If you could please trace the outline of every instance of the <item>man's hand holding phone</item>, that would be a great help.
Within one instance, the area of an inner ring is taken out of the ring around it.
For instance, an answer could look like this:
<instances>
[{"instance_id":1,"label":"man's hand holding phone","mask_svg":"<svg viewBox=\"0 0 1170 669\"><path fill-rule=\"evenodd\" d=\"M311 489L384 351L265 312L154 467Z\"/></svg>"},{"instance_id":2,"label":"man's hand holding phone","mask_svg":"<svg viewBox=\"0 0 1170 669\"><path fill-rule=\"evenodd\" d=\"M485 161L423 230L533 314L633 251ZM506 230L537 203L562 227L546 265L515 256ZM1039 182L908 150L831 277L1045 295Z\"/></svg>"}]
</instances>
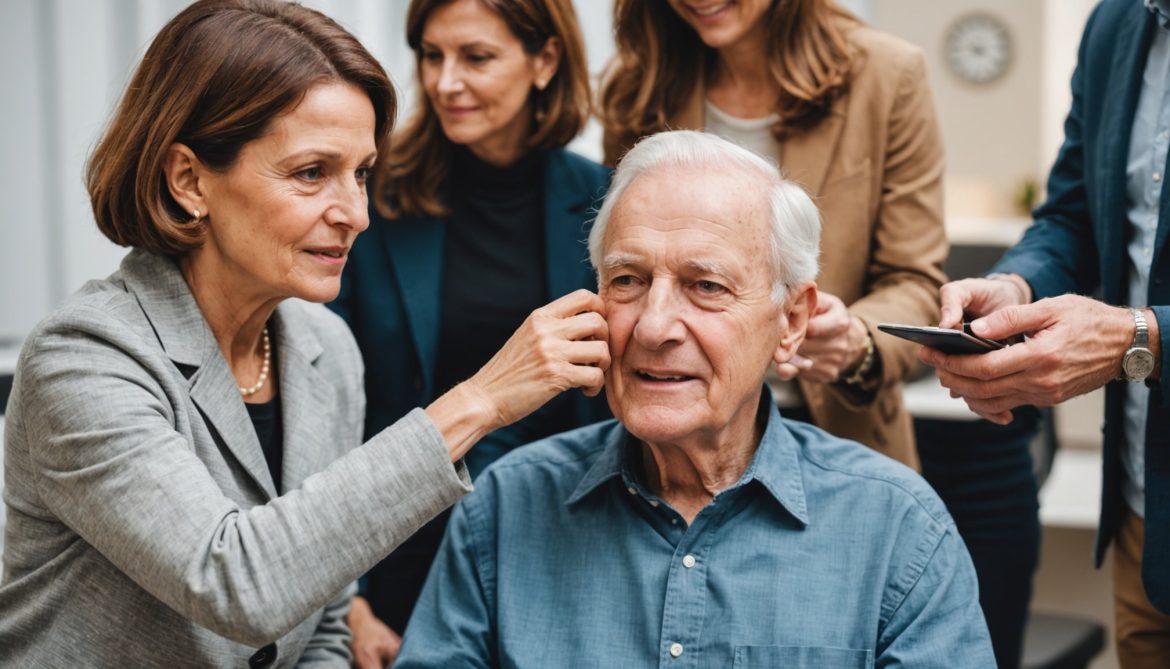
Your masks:
<instances>
[{"instance_id":1,"label":"man's hand holding phone","mask_svg":"<svg viewBox=\"0 0 1170 669\"><path fill-rule=\"evenodd\" d=\"M1024 405L1050 406L1102 386L1119 375L1120 361L1133 336L1133 317L1129 311L1082 296L1068 295L1031 302L1031 290L1020 277L1010 276L997 278L967 279L945 284L940 291L943 316L940 327L958 325L964 312L977 317L969 325L974 336L1000 341L1027 334L1027 341L978 356L949 354L930 347L919 349L919 359L936 368L940 382L951 391L953 397L962 397L972 411L993 422L1007 425L1012 419L1011 409Z\"/></svg>"}]
</instances>

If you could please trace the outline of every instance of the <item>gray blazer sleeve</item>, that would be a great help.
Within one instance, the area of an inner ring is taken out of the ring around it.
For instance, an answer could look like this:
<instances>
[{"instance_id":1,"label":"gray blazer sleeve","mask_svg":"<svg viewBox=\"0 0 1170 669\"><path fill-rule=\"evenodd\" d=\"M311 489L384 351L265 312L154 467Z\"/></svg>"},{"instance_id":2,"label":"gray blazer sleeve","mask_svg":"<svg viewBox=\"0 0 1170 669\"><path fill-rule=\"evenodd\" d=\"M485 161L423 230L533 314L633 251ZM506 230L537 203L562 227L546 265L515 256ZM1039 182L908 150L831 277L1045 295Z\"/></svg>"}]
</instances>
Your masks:
<instances>
[{"instance_id":1,"label":"gray blazer sleeve","mask_svg":"<svg viewBox=\"0 0 1170 669\"><path fill-rule=\"evenodd\" d=\"M188 619L236 642L259 647L282 635L325 604L433 516L471 489L463 469L452 466L444 441L424 411L418 410L304 480L300 487L266 503L245 508L222 492L240 473L212 470L201 460L203 444L191 439L189 400L173 382L167 360L128 337L118 322L91 306L71 311L67 320L48 324L23 353L18 381L21 391L19 414L39 496L46 507L139 586Z\"/></svg>"},{"instance_id":2,"label":"gray blazer sleeve","mask_svg":"<svg viewBox=\"0 0 1170 669\"><path fill-rule=\"evenodd\" d=\"M326 667L337 667L348 668L352 661L351 645L352 638L346 619L353 597L356 593L356 584L350 584L331 602L326 606L322 618L297 663L297 667L312 667L316 669L322 669Z\"/></svg>"}]
</instances>

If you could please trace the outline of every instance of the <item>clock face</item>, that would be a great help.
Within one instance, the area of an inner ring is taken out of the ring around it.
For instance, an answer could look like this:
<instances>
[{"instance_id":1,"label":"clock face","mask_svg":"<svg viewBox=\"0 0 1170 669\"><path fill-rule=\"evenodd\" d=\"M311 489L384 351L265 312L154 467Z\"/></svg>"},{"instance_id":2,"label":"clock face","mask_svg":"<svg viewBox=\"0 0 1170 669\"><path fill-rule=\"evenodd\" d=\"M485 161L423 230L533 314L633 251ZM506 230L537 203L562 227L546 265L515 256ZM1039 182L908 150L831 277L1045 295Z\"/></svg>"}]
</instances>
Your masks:
<instances>
[{"instance_id":1,"label":"clock face","mask_svg":"<svg viewBox=\"0 0 1170 669\"><path fill-rule=\"evenodd\" d=\"M978 13L963 16L955 22L946 35L945 46L946 62L954 73L965 81L976 84L985 84L995 81L1005 74L1011 62L1012 56L1011 35L1002 21L988 14Z\"/></svg>"}]
</instances>

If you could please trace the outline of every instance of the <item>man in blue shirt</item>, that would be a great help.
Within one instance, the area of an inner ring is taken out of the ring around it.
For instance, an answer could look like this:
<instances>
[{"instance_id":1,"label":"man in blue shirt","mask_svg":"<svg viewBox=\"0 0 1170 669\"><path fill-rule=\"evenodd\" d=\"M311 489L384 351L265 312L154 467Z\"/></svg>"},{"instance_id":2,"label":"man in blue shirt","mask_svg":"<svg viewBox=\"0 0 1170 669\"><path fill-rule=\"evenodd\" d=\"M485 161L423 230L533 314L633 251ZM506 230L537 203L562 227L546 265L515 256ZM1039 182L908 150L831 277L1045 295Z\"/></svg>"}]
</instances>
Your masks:
<instances>
[{"instance_id":1,"label":"man in blue shirt","mask_svg":"<svg viewBox=\"0 0 1170 669\"><path fill-rule=\"evenodd\" d=\"M811 199L760 157L715 136L686 131L662 133L642 141L623 158L589 241L606 308L612 363L606 374L607 397L617 419L566 433L515 451L484 472L474 493L458 505L406 634L397 667L662 667L785 666L848 668L904 666L992 667L994 660L978 600L974 570L948 513L932 490L909 469L864 447L780 416L762 382L768 366L792 360L815 308L819 218Z\"/></svg>"},{"instance_id":2,"label":"man in blue shirt","mask_svg":"<svg viewBox=\"0 0 1170 669\"><path fill-rule=\"evenodd\" d=\"M1170 262L1166 261L1170 224L1170 191L1163 186L1170 160L1170 0L1105 0L1095 8L1085 28L1072 81L1072 106L1065 122L1065 139L1048 178L1048 196L1022 240L1006 253L988 277L954 282L942 287L942 326L953 327L967 314L980 317L971 323L976 334L996 339L1027 333L1029 340L983 356L950 356L925 348L919 357L938 368L940 381L987 419L1002 423L1012 420L1011 409L1022 404L1051 405L1105 386L1103 489L1095 558L1098 567L1112 543L1117 648L1122 667L1170 667L1170 438ZM1085 297L1099 290L1102 300Z\"/></svg>"}]
</instances>

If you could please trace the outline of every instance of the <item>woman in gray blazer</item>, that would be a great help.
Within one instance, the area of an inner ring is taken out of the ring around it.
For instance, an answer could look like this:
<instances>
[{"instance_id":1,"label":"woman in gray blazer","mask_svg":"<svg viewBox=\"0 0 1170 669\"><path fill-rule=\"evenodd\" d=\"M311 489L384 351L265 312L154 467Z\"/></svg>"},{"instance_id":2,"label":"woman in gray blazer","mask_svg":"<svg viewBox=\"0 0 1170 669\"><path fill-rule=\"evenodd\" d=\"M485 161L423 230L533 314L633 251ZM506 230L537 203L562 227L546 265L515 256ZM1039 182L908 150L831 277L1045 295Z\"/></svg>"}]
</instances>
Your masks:
<instances>
[{"instance_id":1,"label":"woman in gray blazer","mask_svg":"<svg viewBox=\"0 0 1170 669\"><path fill-rule=\"evenodd\" d=\"M35 329L22 351L7 415L5 485L8 522L0 597L0 666L281 666L349 663L345 615L352 581L470 487L460 459L480 436L520 418L570 386L596 393L609 360L600 300L580 290L534 312L484 368L424 409L415 410L361 445L364 404L361 358L346 325L318 304L335 297L348 250L367 224L365 180L393 120L395 100L385 72L352 36L319 13L277 0L203 0L188 7L163 28L148 50L88 167L87 181L97 223L107 238L132 249L115 275L88 284Z\"/></svg>"}]
</instances>

